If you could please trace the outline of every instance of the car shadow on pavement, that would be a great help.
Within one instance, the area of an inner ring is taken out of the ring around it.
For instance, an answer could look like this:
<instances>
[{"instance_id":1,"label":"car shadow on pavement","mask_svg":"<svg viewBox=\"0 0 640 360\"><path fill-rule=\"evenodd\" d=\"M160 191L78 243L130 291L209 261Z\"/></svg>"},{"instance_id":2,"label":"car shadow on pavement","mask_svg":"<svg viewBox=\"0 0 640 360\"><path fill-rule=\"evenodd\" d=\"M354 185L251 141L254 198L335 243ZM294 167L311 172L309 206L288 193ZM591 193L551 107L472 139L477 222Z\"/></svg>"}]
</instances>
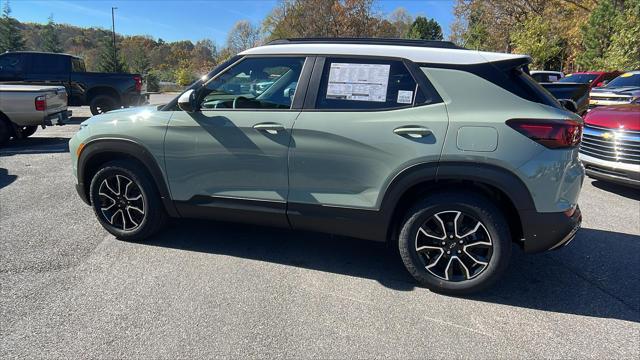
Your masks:
<instances>
[{"instance_id":1,"label":"car shadow on pavement","mask_svg":"<svg viewBox=\"0 0 640 360\"><path fill-rule=\"evenodd\" d=\"M0 156L8 156L20 154L34 154L57 153L69 152L69 148L68 143L70 139L65 137L31 137L24 139L12 140L5 146L0 149Z\"/></svg>"},{"instance_id":2,"label":"car shadow on pavement","mask_svg":"<svg viewBox=\"0 0 640 360\"><path fill-rule=\"evenodd\" d=\"M614 318L629 321L640 322L638 308L640 293L640 277L637 271L639 265L640 241L639 236L589 229L582 229L572 244L558 251L534 255L526 255L514 244L512 261L504 277L490 289L467 299L547 311L595 317ZM308 232L299 232L255 226L192 220L176 220L172 226L145 244L149 245L238 257L376 280L385 287L402 291L411 291L418 286L405 269L396 251L385 244L362 240Z\"/></svg>"},{"instance_id":3,"label":"car shadow on pavement","mask_svg":"<svg viewBox=\"0 0 640 360\"><path fill-rule=\"evenodd\" d=\"M0 168L0 189L4 188L12 183L17 179L17 175L10 175L8 174L8 170L4 168Z\"/></svg>"},{"instance_id":4,"label":"car shadow on pavement","mask_svg":"<svg viewBox=\"0 0 640 360\"><path fill-rule=\"evenodd\" d=\"M621 196L629 198L640 202L640 188L635 188L628 186L624 186L619 184L598 180L592 182L592 185L597 188L605 191L612 192Z\"/></svg>"}]
</instances>

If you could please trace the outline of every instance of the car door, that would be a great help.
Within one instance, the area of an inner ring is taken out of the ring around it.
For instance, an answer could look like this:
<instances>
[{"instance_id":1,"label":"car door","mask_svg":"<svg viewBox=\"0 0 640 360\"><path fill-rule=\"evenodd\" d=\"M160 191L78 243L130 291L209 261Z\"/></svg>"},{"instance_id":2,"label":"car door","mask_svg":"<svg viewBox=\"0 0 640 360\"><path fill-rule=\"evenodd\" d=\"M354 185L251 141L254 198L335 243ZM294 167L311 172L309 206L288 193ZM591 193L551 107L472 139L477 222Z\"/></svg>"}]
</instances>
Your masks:
<instances>
[{"instance_id":1,"label":"car door","mask_svg":"<svg viewBox=\"0 0 640 360\"><path fill-rule=\"evenodd\" d=\"M288 188L287 157L293 123L300 112L306 86L300 87L299 82L304 79L303 70L310 74L310 61L303 56L267 56L263 57L245 57L208 81L197 92L196 101L201 110L194 112L175 111L170 120L165 140L165 157L167 175L172 196L180 213L185 216L212 217L221 219L240 220L277 225L288 226L285 211Z\"/></svg>"},{"instance_id":2,"label":"car door","mask_svg":"<svg viewBox=\"0 0 640 360\"><path fill-rule=\"evenodd\" d=\"M67 93L71 93L68 87L69 74L70 70L69 57L64 55L49 54L41 53L34 53L30 56L29 69L24 78L25 83L37 85L56 86L65 86L67 89Z\"/></svg>"},{"instance_id":3,"label":"car door","mask_svg":"<svg viewBox=\"0 0 640 360\"><path fill-rule=\"evenodd\" d=\"M327 223L318 219L336 217L336 208L362 210L361 214L379 210L385 190L395 176L415 164L426 163L437 165L448 124L448 118L445 105L421 71L413 63L394 59L359 57L334 57L316 59L303 111L295 122L289 164L290 170L289 217L293 227L319 229ZM369 229L375 228L375 224L369 222Z\"/></svg>"}]
</instances>

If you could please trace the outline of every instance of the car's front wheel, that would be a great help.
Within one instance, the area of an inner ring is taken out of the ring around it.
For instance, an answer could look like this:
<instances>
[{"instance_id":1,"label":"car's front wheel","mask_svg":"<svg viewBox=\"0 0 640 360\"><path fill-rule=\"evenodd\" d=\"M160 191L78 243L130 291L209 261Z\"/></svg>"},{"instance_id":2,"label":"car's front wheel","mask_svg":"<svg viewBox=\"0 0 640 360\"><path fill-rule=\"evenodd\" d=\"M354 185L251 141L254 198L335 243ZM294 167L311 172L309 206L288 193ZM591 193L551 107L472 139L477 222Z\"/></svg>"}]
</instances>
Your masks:
<instances>
[{"instance_id":1,"label":"car's front wheel","mask_svg":"<svg viewBox=\"0 0 640 360\"><path fill-rule=\"evenodd\" d=\"M419 283L436 292L454 295L466 295L485 289L497 280L507 268L511 252L511 239L508 225L501 211L487 197L471 192L444 192L426 198L419 202L407 213L399 238L399 248L402 259L409 272Z\"/></svg>"},{"instance_id":2,"label":"car's front wheel","mask_svg":"<svg viewBox=\"0 0 640 360\"><path fill-rule=\"evenodd\" d=\"M93 176L90 187L90 193L91 203L98 220L105 229L120 239L135 241L144 240L158 231L166 222L166 214L158 193L152 180L136 163L126 160L120 160L107 163Z\"/></svg>"}]
</instances>

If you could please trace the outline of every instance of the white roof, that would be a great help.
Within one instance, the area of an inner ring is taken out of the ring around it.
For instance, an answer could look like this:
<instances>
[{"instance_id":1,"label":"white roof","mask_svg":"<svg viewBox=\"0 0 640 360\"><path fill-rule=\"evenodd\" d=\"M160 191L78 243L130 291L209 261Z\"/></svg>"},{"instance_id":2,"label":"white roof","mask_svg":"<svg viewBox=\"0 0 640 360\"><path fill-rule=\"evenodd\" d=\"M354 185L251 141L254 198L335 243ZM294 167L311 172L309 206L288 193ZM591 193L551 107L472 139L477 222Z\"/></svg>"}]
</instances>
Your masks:
<instances>
[{"instance_id":1,"label":"white roof","mask_svg":"<svg viewBox=\"0 0 640 360\"><path fill-rule=\"evenodd\" d=\"M242 51L239 55L351 55L392 57L405 58L415 62L467 65L519 58L529 58L525 55L485 52L472 50L392 45L322 43L294 43L290 44L266 45Z\"/></svg>"}]
</instances>

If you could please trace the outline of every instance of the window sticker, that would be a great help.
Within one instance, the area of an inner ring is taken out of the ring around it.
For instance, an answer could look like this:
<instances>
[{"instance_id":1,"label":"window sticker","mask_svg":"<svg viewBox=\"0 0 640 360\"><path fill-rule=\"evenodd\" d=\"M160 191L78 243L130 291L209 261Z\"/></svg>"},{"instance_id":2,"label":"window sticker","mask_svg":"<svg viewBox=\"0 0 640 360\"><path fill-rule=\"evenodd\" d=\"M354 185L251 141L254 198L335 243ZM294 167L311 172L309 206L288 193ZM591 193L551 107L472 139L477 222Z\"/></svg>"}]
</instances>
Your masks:
<instances>
[{"instance_id":1,"label":"window sticker","mask_svg":"<svg viewBox=\"0 0 640 360\"><path fill-rule=\"evenodd\" d=\"M389 78L390 68L390 64L370 64L348 63L332 63L330 69L326 97L328 99L382 102L386 101L387 90Z\"/></svg>"},{"instance_id":2,"label":"window sticker","mask_svg":"<svg viewBox=\"0 0 640 360\"><path fill-rule=\"evenodd\" d=\"M406 104L411 104L413 101L413 91L399 90L398 92L397 99L397 103Z\"/></svg>"}]
</instances>

